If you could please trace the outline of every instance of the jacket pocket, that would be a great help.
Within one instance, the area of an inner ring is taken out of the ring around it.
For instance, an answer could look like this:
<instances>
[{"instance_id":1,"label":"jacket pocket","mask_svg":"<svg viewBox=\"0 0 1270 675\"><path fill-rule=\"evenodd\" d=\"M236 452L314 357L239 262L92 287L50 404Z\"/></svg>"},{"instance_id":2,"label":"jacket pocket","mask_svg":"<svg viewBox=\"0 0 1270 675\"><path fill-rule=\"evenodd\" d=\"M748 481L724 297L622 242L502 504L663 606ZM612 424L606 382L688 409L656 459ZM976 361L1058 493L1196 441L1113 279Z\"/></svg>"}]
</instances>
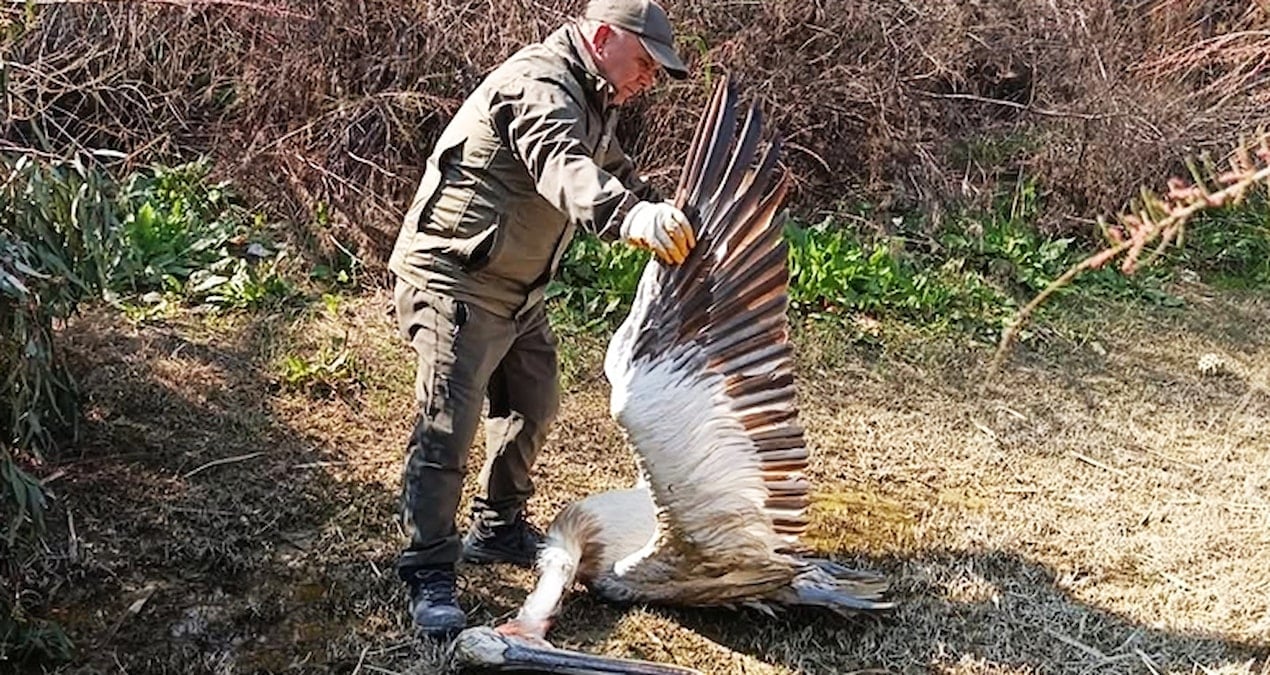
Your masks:
<instances>
[{"instance_id":1,"label":"jacket pocket","mask_svg":"<svg viewBox=\"0 0 1270 675\"><path fill-rule=\"evenodd\" d=\"M414 231L420 231L431 217L432 211L441 195L443 184L442 177L453 157L462 154L466 139L462 137L446 139L443 137L438 143L438 149L428 161L424 174L407 215L407 221L414 220Z\"/></svg>"},{"instance_id":2,"label":"jacket pocket","mask_svg":"<svg viewBox=\"0 0 1270 675\"><path fill-rule=\"evenodd\" d=\"M471 271L477 271L488 267L497 257L501 251L504 238L501 234L503 230L501 216L496 216L494 222L477 236L470 240L470 247L462 259L464 269Z\"/></svg>"}]
</instances>

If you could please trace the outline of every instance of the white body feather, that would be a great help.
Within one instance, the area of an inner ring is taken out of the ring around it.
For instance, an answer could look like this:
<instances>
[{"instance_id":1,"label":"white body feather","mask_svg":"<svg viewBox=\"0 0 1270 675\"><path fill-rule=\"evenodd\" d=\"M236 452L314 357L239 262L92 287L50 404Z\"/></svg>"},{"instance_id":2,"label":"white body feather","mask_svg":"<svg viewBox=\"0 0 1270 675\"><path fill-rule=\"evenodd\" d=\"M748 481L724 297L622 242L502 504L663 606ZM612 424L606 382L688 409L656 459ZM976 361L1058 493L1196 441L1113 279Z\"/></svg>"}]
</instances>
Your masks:
<instances>
[{"instance_id":1,"label":"white body feather","mask_svg":"<svg viewBox=\"0 0 1270 675\"><path fill-rule=\"evenodd\" d=\"M770 555L782 542L761 510L768 494L750 439L729 406L722 377L707 371L685 372L676 369L679 353L663 354L654 362L647 359L631 362L632 341L657 288L656 281L657 263L651 261L642 276L632 311L609 343L604 369L612 387L609 412L620 423L642 460L641 467L654 491L653 497L662 514L677 514L669 526L673 535L704 555Z\"/></svg>"}]
</instances>

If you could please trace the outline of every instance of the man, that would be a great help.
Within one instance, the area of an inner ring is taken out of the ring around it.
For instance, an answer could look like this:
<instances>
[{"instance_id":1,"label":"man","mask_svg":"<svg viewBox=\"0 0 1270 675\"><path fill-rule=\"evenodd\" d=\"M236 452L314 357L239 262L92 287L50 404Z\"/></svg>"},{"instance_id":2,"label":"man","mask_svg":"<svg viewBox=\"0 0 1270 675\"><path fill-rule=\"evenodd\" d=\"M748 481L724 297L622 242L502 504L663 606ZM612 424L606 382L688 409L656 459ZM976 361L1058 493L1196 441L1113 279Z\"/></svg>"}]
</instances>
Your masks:
<instances>
[{"instance_id":1,"label":"man","mask_svg":"<svg viewBox=\"0 0 1270 675\"><path fill-rule=\"evenodd\" d=\"M418 630L433 636L452 634L465 627L465 615L455 600L455 563L461 558L474 563L506 562L531 567L542 535L527 522L523 506L534 490L529 473L559 406L556 343L544 313L544 291L577 227L650 250L665 264L681 263L696 240L684 213L659 198L638 176L614 137L617 107L654 85L659 68L676 78L686 77L665 11L651 0L591 0L581 18L564 26L542 42L525 47L487 77L461 107L435 146L391 257L390 268L397 276L395 296L399 326L418 354L416 392L419 407L403 475L403 520L411 541L397 563L399 575L410 587L410 612ZM454 523L468 454L485 397L489 400L486 453L470 531L460 540Z\"/></svg>"}]
</instances>

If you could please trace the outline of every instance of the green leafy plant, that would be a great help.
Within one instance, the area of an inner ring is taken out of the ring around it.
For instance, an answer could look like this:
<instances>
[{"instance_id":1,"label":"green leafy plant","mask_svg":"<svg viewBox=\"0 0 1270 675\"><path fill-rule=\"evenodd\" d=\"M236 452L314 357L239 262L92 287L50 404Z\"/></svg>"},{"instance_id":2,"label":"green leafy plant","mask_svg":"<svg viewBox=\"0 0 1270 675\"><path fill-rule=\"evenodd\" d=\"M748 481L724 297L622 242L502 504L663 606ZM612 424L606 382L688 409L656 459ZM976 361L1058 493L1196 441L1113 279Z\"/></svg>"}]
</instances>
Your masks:
<instances>
[{"instance_id":1,"label":"green leafy plant","mask_svg":"<svg viewBox=\"0 0 1270 675\"><path fill-rule=\"evenodd\" d=\"M57 349L54 328L71 317L81 303L106 296L138 318L161 311L171 298L192 296L228 308L254 308L291 292L280 271L283 256L253 254L251 237L262 225L257 219L254 231L227 198L222 185L209 184L206 163L136 172L121 187L97 161L110 153L58 161L38 160L31 156L0 157L0 416L5 423L0 434L0 572L14 591L0 596L0 654L37 653L55 657L66 654L70 644L56 626L31 616L34 595L22 591L24 561L31 559L43 523L44 497L36 470L61 439L75 435L78 417L75 384ZM189 294L189 280L202 273L199 294Z\"/></svg>"},{"instance_id":2,"label":"green leafy plant","mask_svg":"<svg viewBox=\"0 0 1270 675\"><path fill-rule=\"evenodd\" d=\"M1176 254L1176 261L1191 270L1210 278L1213 282L1227 286L1245 287L1270 285L1270 197L1261 194L1251 195L1243 205L1217 208L1198 214L1181 248Z\"/></svg>"},{"instance_id":3,"label":"green leafy plant","mask_svg":"<svg viewBox=\"0 0 1270 675\"><path fill-rule=\"evenodd\" d=\"M362 388L362 380L355 355L340 340L323 347L311 355L288 354L283 356L279 365L279 376L282 386L287 390L303 392L315 398L327 398L346 395Z\"/></svg>"},{"instance_id":4,"label":"green leafy plant","mask_svg":"<svg viewBox=\"0 0 1270 675\"><path fill-rule=\"evenodd\" d=\"M1012 191L999 196L993 208L980 214L958 214L940 234L938 240L945 258L964 260L963 269L976 271L985 277L999 282L1005 291L1035 292L1043 288L1066 268L1072 255L1073 238L1047 238L1035 229L1033 223L1040 208L1040 200L1036 184L1030 180L1019 180Z\"/></svg>"},{"instance_id":5,"label":"green leafy plant","mask_svg":"<svg viewBox=\"0 0 1270 675\"><path fill-rule=\"evenodd\" d=\"M210 183L208 162L204 160L171 168L157 167L130 176L122 205L124 252L111 286L120 293L142 294L160 291L226 309L250 310L281 302L295 294L283 271L287 257L270 249L264 231L266 226L261 215L251 218L234 202L226 183Z\"/></svg>"},{"instance_id":6,"label":"green leafy plant","mask_svg":"<svg viewBox=\"0 0 1270 675\"><path fill-rule=\"evenodd\" d=\"M127 182L123 202L123 235L127 245L123 249L115 281L118 287L138 292L160 289L179 290L193 273L225 257L225 248L241 230L242 214L227 197L224 184L208 184L209 164L205 160L171 168L161 167L133 174Z\"/></svg>"},{"instance_id":7,"label":"green leafy plant","mask_svg":"<svg viewBox=\"0 0 1270 675\"><path fill-rule=\"evenodd\" d=\"M73 383L56 355L53 342L53 325L70 317L82 301L103 292L119 247L114 185L104 174L77 161L40 164L25 157L0 163L0 288L0 347L5 387L0 407L6 422L3 444L36 454L53 446L55 421L70 425Z\"/></svg>"},{"instance_id":8,"label":"green leafy plant","mask_svg":"<svg viewBox=\"0 0 1270 675\"><path fill-rule=\"evenodd\" d=\"M616 325L628 312L641 275L649 257L649 253L621 244L609 244L590 234L580 234L573 241L562 259L558 278L548 284L546 296L555 308L558 321L567 330L587 331Z\"/></svg>"},{"instance_id":9,"label":"green leafy plant","mask_svg":"<svg viewBox=\"0 0 1270 675\"><path fill-rule=\"evenodd\" d=\"M828 220L815 227L803 228L791 225L786 227L785 236L789 245L790 299L794 311L810 316L823 317L856 311L926 316L948 306L954 293L937 276L921 269L897 255L885 244L863 244L848 230L834 229Z\"/></svg>"},{"instance_id":10,"label":"green leafy plant","mask_svg":"<svg viewBox=\"0 0 1270 675\"><path fill-rule=\"evenodd\" d=\"M224 308L246 310L255 309L284 301L294 295L294 288L280 272L282 257L263 262L255 263L246 259L226 257L191 275L187 292L192 298L202 300L211 305Z\"/></svg>"},{"instance_id":11,"label":"green leafy plant","mask_svg":"<svg viewBox=\"0 0 1270 675\"><path fill-rule=\"evenodd\" d=\"M810 228L788 225L785 234L790 246L791 283L789 292L793 311L801 316L843 324L856 314L915 321L937 330L955 328L977 334L995 331L1012 299L979 270L979 264L963 255L920 255L902 250L900 239L868 243L852 232L828 220Z\"/></svg>"}]
</instances>

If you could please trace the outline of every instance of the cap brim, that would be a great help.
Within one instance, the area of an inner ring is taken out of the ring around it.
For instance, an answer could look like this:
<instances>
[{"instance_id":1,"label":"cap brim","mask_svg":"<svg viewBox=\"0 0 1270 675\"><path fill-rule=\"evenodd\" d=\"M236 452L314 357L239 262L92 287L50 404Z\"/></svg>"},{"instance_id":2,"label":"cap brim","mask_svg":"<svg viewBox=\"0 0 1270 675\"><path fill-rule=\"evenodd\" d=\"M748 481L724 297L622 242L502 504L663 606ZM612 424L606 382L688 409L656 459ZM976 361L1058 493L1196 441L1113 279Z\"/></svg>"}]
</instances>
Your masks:
<instances>
[{"instance_id":1,"label":"cap brim","mask_svg":"<svg viewBox=\"0 0 1270 675\"><path fill-rule=\"evenodd\" d=\"M640 41L651 56L660 64L670 77L677 79L686 79L689 73L686 66L679 57L672 46L640 35Z\"/></svg>"}]
</instances>

